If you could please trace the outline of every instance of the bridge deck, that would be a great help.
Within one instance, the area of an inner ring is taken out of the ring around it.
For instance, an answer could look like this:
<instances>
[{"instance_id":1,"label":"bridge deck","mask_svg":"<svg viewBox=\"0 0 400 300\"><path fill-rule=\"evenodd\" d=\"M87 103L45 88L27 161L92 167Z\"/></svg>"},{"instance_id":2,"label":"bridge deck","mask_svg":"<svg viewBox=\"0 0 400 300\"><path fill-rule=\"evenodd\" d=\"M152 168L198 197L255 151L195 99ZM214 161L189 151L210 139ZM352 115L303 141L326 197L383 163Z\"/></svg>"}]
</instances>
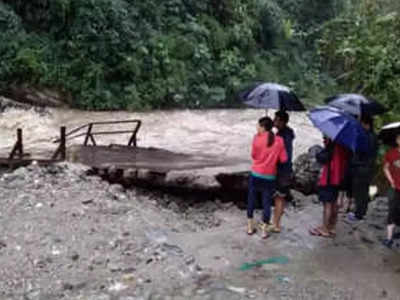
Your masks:
<instances>
[{"instance_id":1,"label":"bridge deck","mask_svg":"<svg viewBox=\"0 0 400 300\"><path fill-rule=\"evenodd\" d=\"M67 153L67 158L72 161L81 163L96 168L106 168L112 166L117 169L144 169L156 172L162 172L190 170L206 168L222 167L244 162L236 159L220 158L201 154L199 155L176 153L162 149L156 148L129 147L123 146L117 146L75 146L72 150L68 149Z\"/></svg>"}]
</instances>

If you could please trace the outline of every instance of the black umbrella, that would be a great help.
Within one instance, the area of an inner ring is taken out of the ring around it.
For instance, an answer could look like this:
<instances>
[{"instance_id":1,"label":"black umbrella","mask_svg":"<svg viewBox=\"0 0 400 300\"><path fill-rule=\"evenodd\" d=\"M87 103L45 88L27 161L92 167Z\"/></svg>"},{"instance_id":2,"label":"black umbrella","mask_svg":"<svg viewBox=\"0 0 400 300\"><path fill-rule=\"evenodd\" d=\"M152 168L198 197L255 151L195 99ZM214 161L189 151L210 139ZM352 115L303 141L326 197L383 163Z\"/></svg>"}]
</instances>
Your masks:
<instances>
[{"instance_id":1,"label":"black umbrella","mask_svg":"<svg viewBox=\"0 0 400 300\"><path fill-rule=\"evenodd\" d=\"M300 101L296 95L287 87L279 84L273 83L260 83L246 90L239 94L239 96L243 102L247 105L258 108L271 109L291 111L304 111L306 110L304 106Z\"/></svg>"},{"instance_id":2,"label":"black umbrella","mask_svg":"<svg viewBox=\"0 0 400 300\"><path fill-rule=\"evenodd\" d=\"M385 144L392 146L397 146L396 141L397 136L400 135L400 122L395 122L384 126L381 130L378 137Z\"/></svg>"},{"instance_id":3,"label":"black umbrella","mask_svg":"<svg viewBox=\"0 0 400 300\"><path fill-rule=\"evenodd\" d=\"M351 114L356 116L360 116L364 114L373 115L383 114L386 110L384 106L379 103L375 100L364 96L359 94L340 94L327 98L324 102L331 106L341 109Z\"/></svg>"}]
</instances>

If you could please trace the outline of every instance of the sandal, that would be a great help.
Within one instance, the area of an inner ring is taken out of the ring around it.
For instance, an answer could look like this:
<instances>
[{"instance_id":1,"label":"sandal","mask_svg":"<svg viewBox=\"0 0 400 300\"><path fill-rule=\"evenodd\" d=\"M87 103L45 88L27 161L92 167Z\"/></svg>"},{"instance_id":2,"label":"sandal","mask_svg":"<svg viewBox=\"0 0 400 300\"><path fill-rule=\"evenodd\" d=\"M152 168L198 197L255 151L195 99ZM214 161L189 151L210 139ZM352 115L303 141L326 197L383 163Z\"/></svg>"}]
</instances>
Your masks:
<instances>
[{"instance_id":1,"label":"sandal","mask_svg":"<svg viewBox=\"0 0 400 300\"><path fill-rule=\"evenodd\" d=\"M266 223L261 223L260 225L261 229L262 235L261 234L262 239L267 239L269 237L268 232L268 227Z\"/></svg>"},{"instance_id":2,"label":"sandal","mask_svg":"<svg viewBox=\"0 0 400 300\"><path fill-rule=\"evenodd\" d=\"M250 230L252 231L248 230L247 233L249 236L254 235L257 231L257 229L253 228L255 229Z\"/></svg>"},{"instance_id":3,"label":"sandal","mask_svg":"<svg viewBox=\"0 0 400 300\"><path fill-rule=\"evenodd\" d=\"M281 232L280 228L279 228L274 225L270 225L267 227L267 231L273 233L279 233Z\"/></svg>"},{"instance_id":4,"label":"sandal","mask_svg":"<svg viewBox=\"0 0 400 300\"><path fill-rule=\"evenodd\" d=\"M319 232L321 237L328 238L332 238L332 234L331 236L330 232L327 232L321 229L322 228L317 228L317 229Z\"/></svg>"},{"instance_id":5,"label":"sandal","mask_svg":"<svg viewBox=\"0 0 400 300\"><path fill-rule=\"evenodd\" d=\"M331 233L329 232L327 232L323 230L319 227L314 227L316 228L311 228L309 231L310 234L314 236L318 236L322 237L329 238L333 237Z\"/></svg>"},{"instance_id":6,"label":"sandal","mask_svg":"<svg viewBox=\"0 0 400 300\"><path fill-rule=\"evenodd\" d=\"M319 230L316 229L318 228L310 228L309 230L309 234L313 236L321 236L321 234Z\"/></svg>"},{"instance_id":7,"label":"sandal","mask_svg":"<svg viewBox=\"0 0 400 300\"><path fill-rule=\"evenodd\" d=\"M261 238L263 239L267 239L269 236L267 232L266 232L262 234Z\"/></svg>"},{"instance_id":8,"label":"sandal","mask_svg":"<svg viewBox=\"0 0 400 300\"><path fill-rule=\"evenodd\" d=\"M256 233L257 229L256 231L256 228L254 228L254 224L253 220L248 220L247 234L250 236Z\"/></svg>"}]
</instances>

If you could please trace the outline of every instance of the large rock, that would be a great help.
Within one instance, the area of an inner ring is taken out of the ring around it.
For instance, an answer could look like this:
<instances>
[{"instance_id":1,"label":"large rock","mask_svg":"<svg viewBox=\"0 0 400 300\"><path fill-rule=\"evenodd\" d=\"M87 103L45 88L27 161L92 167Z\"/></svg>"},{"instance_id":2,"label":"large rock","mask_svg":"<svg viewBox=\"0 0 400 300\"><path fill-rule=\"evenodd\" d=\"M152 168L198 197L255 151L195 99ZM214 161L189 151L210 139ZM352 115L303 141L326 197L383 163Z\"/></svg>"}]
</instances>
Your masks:
<instances>
[{"instance_id":1,"label":"large rock","mask_svg":"<svg viewBox=\"0 0 400 300\"><path fill-rule=\"evenodd\" d=\"M320 172L322 166L317 162L316 157L317 153L322 150L322 147L318 145L314 145L309 149L307 153L302 154L297 157L294 162L294 189L298 190L307 195L317 192L316 191L318 179Z\"/></svg>"}]
</instances>

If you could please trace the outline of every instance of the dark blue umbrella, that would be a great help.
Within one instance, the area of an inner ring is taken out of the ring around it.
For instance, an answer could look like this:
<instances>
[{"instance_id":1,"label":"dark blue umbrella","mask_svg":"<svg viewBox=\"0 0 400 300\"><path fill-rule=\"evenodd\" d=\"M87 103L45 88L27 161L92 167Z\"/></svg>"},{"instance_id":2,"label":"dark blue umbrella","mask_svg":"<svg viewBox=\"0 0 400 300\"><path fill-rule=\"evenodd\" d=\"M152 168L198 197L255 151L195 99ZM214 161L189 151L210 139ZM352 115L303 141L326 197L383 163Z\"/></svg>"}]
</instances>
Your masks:
<instances>
[{"instance_id":1,"label":"dark blue umbrella","mask_svg":"<svg viewBox=\"0 0 400 300\"><path fill-rule=\"evenodd\" d=\"M279 84L273 83L259 83L252 87L239 94L239 96L243 102L247 105L257 108L271 109L291 111L304 111L306 110L304 106L300 101L296 95L287 87Z\"/></svg>"},{"instance_id":2,"label":"dark blue umbrella","mask_svg":"<svg viewBox=\"0 0 400 300\"><path fill-rule=\"evenodd\" d=\"M375 100L364 96L359 94L342 94L334 96L325 99L325 103L329 105L343 110L353 115L358 116L363 115L361 114L377 115L385 113L386 110L384 106L379 103Z\"/></svg>"},{"instance_id":3,"label":"dark blue umbrella","mask_svg":"<svg viewBox=\"0 0 400 300\"><path fill-rule=\"evenodd\" d=\"M339 109L332 107L324 106L312 110L308 115L313 124L324 134L336 142L350 149L354 152L369 152L369 141L368 134L357 120L347 113Z\"/></svg>"}]
</instances>

